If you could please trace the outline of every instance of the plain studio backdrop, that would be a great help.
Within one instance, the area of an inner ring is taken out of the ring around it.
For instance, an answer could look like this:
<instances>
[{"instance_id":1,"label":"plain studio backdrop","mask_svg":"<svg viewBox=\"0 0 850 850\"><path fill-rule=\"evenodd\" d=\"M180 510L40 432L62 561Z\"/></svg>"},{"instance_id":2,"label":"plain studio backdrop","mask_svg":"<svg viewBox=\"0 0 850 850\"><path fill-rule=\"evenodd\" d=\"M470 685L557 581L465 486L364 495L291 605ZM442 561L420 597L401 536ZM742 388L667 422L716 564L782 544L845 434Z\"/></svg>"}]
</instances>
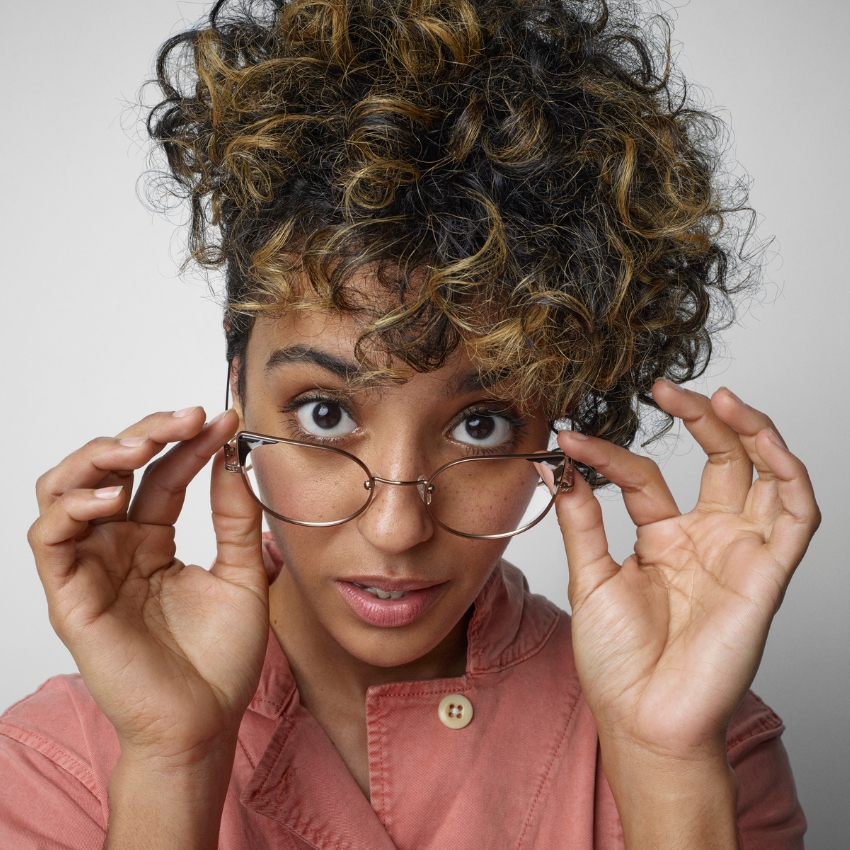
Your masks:
<instances>
[{"instance_id":1,"label":"plain studio backdrop","mask_svg":"<svg viewBox=\"0 0 850 850\"><path fill-rule=\"evenodd\" d=\"M2 272L3 464L0 606L0 710L34 690L46 677L75 670L73 660L53 633L25 534L36 515L34 484L37 476L94 436L115 433L149 412L203 404L211 417L223 404L225 365L219 307L199 277L177 275L185 233L147 211L137 198L136 182L145 165L140 131L128 106L151 71L152 53L167 36L200 17L208 4L170 0L23 3L3 3L0 235ZM723 336L723 346L699 389L727 386L773 417L789 445L808 465L825 519L775 619L754 688L786 721L785 739L809 823L808 848L824 850L847 846L850 779L849 573L846 561L850 498L848 451L850 283L847 270L849 105L847 101L849 5L834 0L694 0L675 9L674 43L684 75L703 86L703 96L732 121L735 155L752 178L751 202L759 214L762 239L774 235L762 294L742 305L739 324ZM527 574L532 588L566 607L567 569L553 514L540 530L517 538L507 553ZM201 475L190 495L178 532L178 554L186 561L209 565L214 553L207 497L207 476ZM655 451L683 510L695 499L703 457L684 433ZM634 533L615 491L602 494L612 552L627 553Z\"/></svg>"}]
</instances>

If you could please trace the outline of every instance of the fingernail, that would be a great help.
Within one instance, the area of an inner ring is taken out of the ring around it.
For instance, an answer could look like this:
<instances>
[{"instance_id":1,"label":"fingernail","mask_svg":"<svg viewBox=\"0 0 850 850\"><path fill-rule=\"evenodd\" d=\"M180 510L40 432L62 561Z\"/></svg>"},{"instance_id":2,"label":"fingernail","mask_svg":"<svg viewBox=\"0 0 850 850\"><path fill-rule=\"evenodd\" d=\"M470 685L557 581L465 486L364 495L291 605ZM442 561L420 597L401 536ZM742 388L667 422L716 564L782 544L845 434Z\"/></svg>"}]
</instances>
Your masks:
<instances>
[{"instance_id":1,"label":"fingernail","mask_svg":"<svg viewBox=\"0 0 850 850\"><path fill-rule=\"evenodd\" d=\"M185 417L189 415L194 411L198 409L198 406L191 406L174 412L173 415L176 418L181 418Z\"/></svg>"},{"instance_id":2,"label":"fingernail","mask_svg":"<svg viewBox=\"0 0 850 850\"><path fill-rule=\"evenodd\" d=\"M222 412L217 415L206 424L211 425L218 422L223 419L225 415L229 412L229 409Z\"/></svg>"},{"instance_id":3,"label":"fingernail","mask_svg":"<svg viewBox=\"0 0 850 850\"><path fill-rule=\"evenodd\" d=\"M745 404L736 394L727 387L724 386L720 388L725 391L736 401L741 404Z\"/></svg>"},{"instance_id":4,"label":"fingernail","mask_svg":"<svg viewBox=\"0 0 850 850\"><path fill-rule=\"evenodd\" d=\"M672 381L665 378L661 378L657 381L662 382L672 389L679 392L685 392L684 388Z\"/></svg>"},{"instance_id":5,"label":"fingernail","mask_svg":"<svg viewBox=\"0 0 850 850\"><path fill-rule=\"evenodd\" d=\"M120 494L123 488L120 486L116 486L98 489L94 490L94 496L101 499L114 499Z\"/></svg>"},{"instance_id":6,"label":"fingernail","mask_svg":"<svg viewBox=\"0 0 850 850\"><path fill-rule=\"evenodd\" d=\"M787 446L784 441L777 432L776 432L771 428L768 429L769 435L773 442L783 449L787 451L788 450Z\"/></svg>"},{"instance_id":7,"label":"fingernail","mask_svg":"<svg viewBox=\"0 0 850 850\"><path fill-rule=\"evenodd\" d=\"M563 432L570 438L580 441L584 441L589 439L589 436L577 431L568 430Z\"/></svg>"},{"instance_id":8,"label":"fingernail","mask_svg":"<svg viewBox=\"0 0 850 850\"><path fill-rule=\"evenodd\" d=\"M133 437L129 438L126 438L119 440L120 445L127 447L137 447L141 445L146 442L147 438L145 437Z\"/></svg>"}]
</instances>

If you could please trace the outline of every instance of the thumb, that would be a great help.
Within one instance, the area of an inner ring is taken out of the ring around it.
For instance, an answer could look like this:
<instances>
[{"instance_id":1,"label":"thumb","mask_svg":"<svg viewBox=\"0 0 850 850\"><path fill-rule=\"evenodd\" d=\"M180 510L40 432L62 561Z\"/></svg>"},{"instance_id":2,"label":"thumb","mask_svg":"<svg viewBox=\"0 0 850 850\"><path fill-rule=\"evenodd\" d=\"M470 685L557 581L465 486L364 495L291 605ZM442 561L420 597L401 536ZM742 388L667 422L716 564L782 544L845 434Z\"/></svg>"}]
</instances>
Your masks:
<instances>
[{"instance_id":1,"label":"thumb","mask_svg":"<svg viewBox=\"0 0 850 850\"><path fill-rule=\"evenodd\" d=\"M268 580L264 566L262 550L262 509L250 495L240 474L228 471L224 464L224 451L222 447L213 459L211 482L211 497L212 517L217 547L216 561L210 571L219 578L266 593L268 588Z\"/></svg>"},{"instance_id":2,"label":"thumb","mask_svg":"<svg viewBox=\"0 0 850 850\"><path fill-rule=\"evenodd\" d=\"M595 590L619 571L619 566L610 556L604 527L601 507L591 488L581 475L576 475L573 492L558 495L555 504L556 514L564 542L570 574L570 601L574 611Z\"/></svg>"}]
</instances>

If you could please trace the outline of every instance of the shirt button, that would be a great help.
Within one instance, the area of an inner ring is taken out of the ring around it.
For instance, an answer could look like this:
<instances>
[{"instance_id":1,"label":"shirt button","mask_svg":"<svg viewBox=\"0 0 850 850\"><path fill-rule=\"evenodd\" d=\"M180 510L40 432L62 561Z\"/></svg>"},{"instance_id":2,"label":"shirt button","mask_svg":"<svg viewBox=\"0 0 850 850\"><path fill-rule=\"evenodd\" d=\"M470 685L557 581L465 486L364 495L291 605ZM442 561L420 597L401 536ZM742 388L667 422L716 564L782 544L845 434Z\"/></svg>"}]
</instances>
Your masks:
<instances>
[{"instance_id":1,"label":"shirt button","mask_svg":"<svg viewBox=\"0 0 850 850\"><path fill-rule=\"evenodd\" d=\"M471 703L464 695L452 694L443 698L438 707L438 715L442 723L450 729L461 729L466 727L471 721L473 717L473 708Z\"/></svg>"}]
</instances>

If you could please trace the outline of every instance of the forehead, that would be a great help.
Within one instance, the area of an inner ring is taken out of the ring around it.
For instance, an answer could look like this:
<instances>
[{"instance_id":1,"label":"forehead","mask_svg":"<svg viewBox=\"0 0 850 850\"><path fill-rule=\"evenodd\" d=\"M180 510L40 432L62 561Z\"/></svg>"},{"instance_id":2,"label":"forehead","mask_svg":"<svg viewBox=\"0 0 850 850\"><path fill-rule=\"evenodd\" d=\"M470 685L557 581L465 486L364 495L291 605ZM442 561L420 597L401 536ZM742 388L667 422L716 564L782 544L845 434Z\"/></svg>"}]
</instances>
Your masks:
<instances>
[{"instance_id":1,"label":"forehead","mask_svg":"<svg viewBox=\"0 0 850 850\"><path fill-rule=\"evenodd\" d=\"M249 344L249 355L260 356L275 349L296 345L319 348L346 357L351 357L363 324L350 313L325 310L318 308L308 309L290 309L280 314L258 316L253 327Z\"/></svg>"}]
</instances>

